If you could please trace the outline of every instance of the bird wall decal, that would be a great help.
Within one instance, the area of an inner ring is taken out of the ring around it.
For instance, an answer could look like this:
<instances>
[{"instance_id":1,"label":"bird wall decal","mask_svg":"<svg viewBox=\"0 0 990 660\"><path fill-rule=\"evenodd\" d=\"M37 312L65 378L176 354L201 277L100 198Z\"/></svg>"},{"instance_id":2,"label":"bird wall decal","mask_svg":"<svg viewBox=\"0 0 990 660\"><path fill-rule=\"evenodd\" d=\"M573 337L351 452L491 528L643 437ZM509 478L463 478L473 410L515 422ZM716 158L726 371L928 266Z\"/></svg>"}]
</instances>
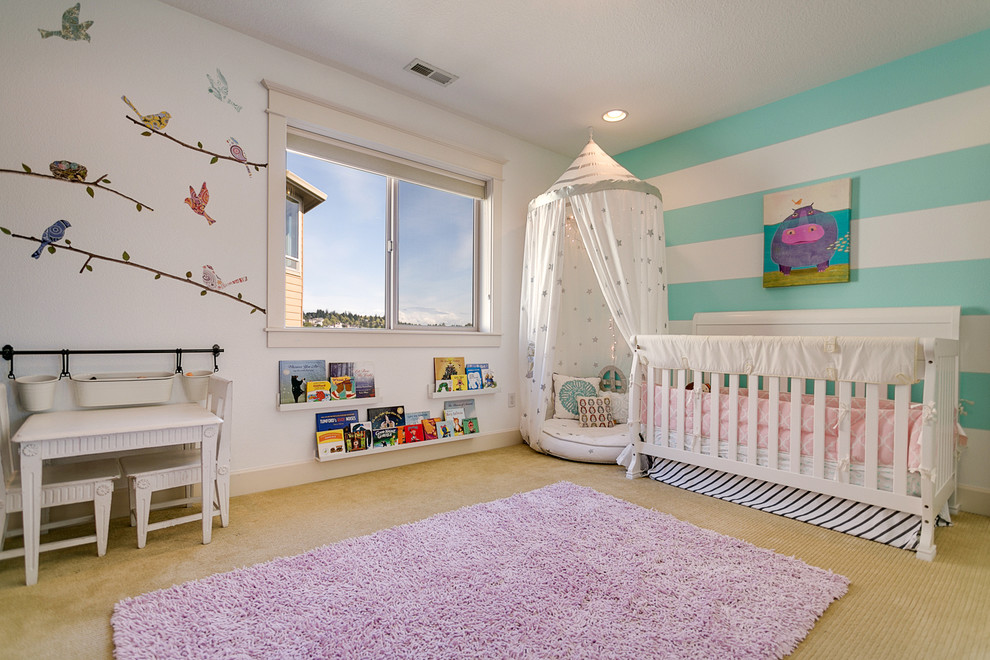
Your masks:
<instances>
[{"instance_id":1,"label":"bird wall decal","mask_svg":"<svg viewBox=\"0 0 990 660\"><path fill-rule=\"evenodd\" d=\"M62 218L51 225L43 232L41 242L38 248L31 256L35 259L39 259L45 247L60 240L64 237L66 229L72 225Z\"/></svg>"},{"instance_id":2,"label":"bird wall decal","mask_svg":"<svg viewBox=\"0 0 990 660\"><path fill-rule=\"evenodd\" d=\"M229 137L227 142L230 146L230 152L232 157L239 162L244 163L248 172L250 178L252 175L251 169L247 164L247 157L242 148L234 137Z\"/></svg>"},{"instance_id":3,"label":"bird wall decal","mask_svg":"<svg viewBox=\"0 0 990 660\"><path fill-rule=\"evenodd\" d=\"M80 2L65 11L62 16L61 28L58 30L49 30L38 28L43 39L55 36L71 41L83 40L89 42L91 39L87 31L93 24L92 20L81 23L79 22Z\"/></svg>"},{"instance_id":4,"label":"bird wall decal","mask_svg":"<svg viewBox=\"0 0 990 660\"><path fill-rule=\"evenodd\" d=\"M243 106L237 104L228 98L228 84L226 79L219 68L216 69L217 77L215 80L210 74L206 74L210 84L209 92L219 100L232 105L239 113Z\"/></svg>"},{"instance_id":5,"label":"bird wall decal","mask_svg":"<svg viewBox=\"0 0 990 660\"><path fill-rule=\"evenodd\" d=\"M142 124L149 128L156 130L164 130L171 118L170 113L164 111L154 114L142 115L130 100L124 94L121 98L138 116Z\"/></svg>"},{"instance_id":6,"label":"bird wall decal","mask_svg":"<svg viewBox=\"0 0 990 660\"><path fill-rule=\"evenodd\" d=\"M211 289L216 290L222 290L228 286L244 282L249 278L245 276L226 282L219 278L212 266L204 264L202 277L204 284Z\"/></svg>"},{"instance_id":7,"label":"bird wall decal","mask_svg":"<svg viewBox=\"0 0 990 660\"><path fill-rule=\"evenodd\" d=\"M204 217L210 225L214 224L216 221L206 213L206 206L209 200L209 193L206 182L203 182L198 196L192 186L189 187L189 196L184 200L195 213Z\"/></svg>"}]
</instances>

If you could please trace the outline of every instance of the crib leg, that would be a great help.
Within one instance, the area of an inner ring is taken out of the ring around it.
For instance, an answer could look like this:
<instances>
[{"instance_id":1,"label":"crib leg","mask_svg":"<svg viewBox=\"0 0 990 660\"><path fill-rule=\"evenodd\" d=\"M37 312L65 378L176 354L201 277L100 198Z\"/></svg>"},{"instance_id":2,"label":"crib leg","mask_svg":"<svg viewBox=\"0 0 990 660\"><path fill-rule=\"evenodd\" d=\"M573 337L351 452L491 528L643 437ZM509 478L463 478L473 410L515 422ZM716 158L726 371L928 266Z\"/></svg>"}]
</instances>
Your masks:
<instances>
[{"instance_id":1,"label":"crib leg","mask_svg":"<svg viewBox=\"0 0 990 660\"><path fill-rule=\"evenodd\" d=\"M916 552L917 558L926 561L930 561L934 560L936 553L936 546L934 542L934 533L935 523L934 516L927 505L928 511L922 515L922 526L919 543Z\"/></svg>"}]
</instances>

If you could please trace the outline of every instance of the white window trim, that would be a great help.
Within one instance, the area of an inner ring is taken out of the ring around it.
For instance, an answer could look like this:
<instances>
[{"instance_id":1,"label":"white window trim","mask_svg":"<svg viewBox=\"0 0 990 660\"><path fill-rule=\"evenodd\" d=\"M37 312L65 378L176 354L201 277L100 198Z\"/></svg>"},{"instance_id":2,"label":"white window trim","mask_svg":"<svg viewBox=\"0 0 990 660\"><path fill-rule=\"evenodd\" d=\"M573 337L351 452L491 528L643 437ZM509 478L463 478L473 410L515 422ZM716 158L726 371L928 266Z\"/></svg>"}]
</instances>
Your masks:
<instances>
[{"instance_id":1,"label":"white window trim","mask_svg":"<svg viewBox=\"0 0 990 660\"><path fill-rule=\"evenodd\" d=\"M501 345L501 326L497 270L501 260L501 206L502 162L435 139L417 134L336 106L327 101L267 80L261 81L269 92L268 123L268 296L266 329L268 347L432 347L489 347ZM491 298L479 302L478 331L353 330L302 328L285 328L285 269L284 248L285 234L284 207L285 203L286 131L289 126L462 174L491 181L491 217L480 237L480 254L492 257L478 269L480 280L479 296Z\"/></svg>"}]
</instances>

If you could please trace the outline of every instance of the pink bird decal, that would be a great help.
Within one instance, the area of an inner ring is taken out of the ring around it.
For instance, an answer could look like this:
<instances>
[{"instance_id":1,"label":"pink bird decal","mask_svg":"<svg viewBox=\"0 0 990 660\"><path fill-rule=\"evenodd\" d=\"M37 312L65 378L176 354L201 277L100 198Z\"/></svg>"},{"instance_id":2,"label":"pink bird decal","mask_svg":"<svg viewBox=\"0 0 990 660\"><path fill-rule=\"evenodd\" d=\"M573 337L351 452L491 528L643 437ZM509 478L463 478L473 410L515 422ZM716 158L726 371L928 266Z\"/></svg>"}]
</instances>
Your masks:
<instances>
[{"instance_id":1,"label":"pink bird decal","mask_svg":"<svg viewBox=\"0 0 990 660\"><path fill-rule=\"evenodd\" d=\"M247 165L247 158L242 147L239 144L235 138L230 137L227 141L230 146L229 148L232 157L237 161L245 164L249 177L253 176L251 170L250 166Z\"/></svg>"},{"instance_id":2,"label":"pink bird decal","mask_svg":"<svg viewBox=\"0 0 990 660\"><path fill-rule=\"evenodd\" d=\"M199 195L196 194L194 188L190 185L189 190L190 196L184 200L194 212L206 218L210 225L217 222L206 213L206 206L209 200L209 192L207 188L206 182L203 182Z\"/></svg>"},{"instance_id":3,"label":"pink bird decal","mask_svg":"<svg viewBox=\"0 0 990 660\"><path fill-rule=\"evenodd\" d=\"M205 285L214 290L222 290L228 286L248 281L246 277L241 277L225 283L216 273L212 266L208 265L204 265L202 278Z\"/></svg>"}]
</instances>

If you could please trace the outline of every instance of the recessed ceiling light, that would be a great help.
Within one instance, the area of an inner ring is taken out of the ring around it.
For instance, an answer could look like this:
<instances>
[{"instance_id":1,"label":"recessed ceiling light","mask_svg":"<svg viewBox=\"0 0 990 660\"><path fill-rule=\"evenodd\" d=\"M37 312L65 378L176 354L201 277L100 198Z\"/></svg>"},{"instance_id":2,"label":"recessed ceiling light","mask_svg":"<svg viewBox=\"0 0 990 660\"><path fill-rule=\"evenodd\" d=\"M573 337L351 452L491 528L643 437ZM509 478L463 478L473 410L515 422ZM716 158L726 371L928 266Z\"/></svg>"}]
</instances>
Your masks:
<instances>
[{"instance_id":1,"label":"recessed ceiling light","mask_svg":"<svg viewBox=\"0 0 990 660\"><path fill-rule=\"evenodd\" d=\"M623 110L619 109L614 109L604 113L602 119L608 122L617 122L622 120L627 117L627 112Z\"/></svg>"}]
</instances>

